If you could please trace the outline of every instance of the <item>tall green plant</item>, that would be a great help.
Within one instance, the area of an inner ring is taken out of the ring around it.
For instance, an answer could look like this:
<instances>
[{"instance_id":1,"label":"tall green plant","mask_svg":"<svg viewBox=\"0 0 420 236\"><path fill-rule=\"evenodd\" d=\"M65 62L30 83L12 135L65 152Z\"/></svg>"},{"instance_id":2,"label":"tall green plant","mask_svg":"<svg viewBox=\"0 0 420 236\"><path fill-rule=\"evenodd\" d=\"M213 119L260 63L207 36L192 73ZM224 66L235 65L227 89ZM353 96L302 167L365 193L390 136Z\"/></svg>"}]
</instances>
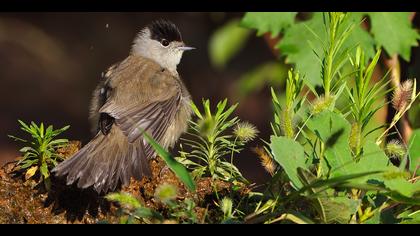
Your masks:
<instances>
[{"instance_id":1,"label":"tall green plant","mask_svg":"<svg viewBox=\"0 0 420 236\"><path fill-rule=\"evenodd\" d=\"M211 111L210 100L203 100L202 104L204 110L202 113L195 104L191 104L198 121L191 121L188 133L189 137L182 139L180 157L176 158L182 163L193 169L192 173L194 177L199 178L204 175L210 175L213 179L234 180L238 180L245 181L241 173L233 163L233 156L241 151L244 145L256 137L257 131L255 127L251 124L242 122L236 117L231 118L231 115L237 106L237 104L227 108L227 99L217 104L215 113ZM189 148L189 151L184 150L184 146Z\"/></svg>"},{"instance_id":2,"label":"tall green plant","mask_svg":"<svg viewBox=\"0 0 420 236\"><path fill-rule=\"evenodd\" d=\"M278 194L272 193L271 212L264 211L267 223L287 220L285 216L292 216L288 220L302 223L307 222L306 218L315 215L314 222L333 223L362 223L366 222L393 204L402 204L409 208L419 204L420 183L413 183L409 173L403 168L391 165L386 152L403 153L395 151L396 145L385 148L365 139L368 134L376 135L375 139L380 139L387 134L378 135L372 132L385 126L385 124L370 130L367 127L373 116L384 104L376 104L394 89L386 87L390 84L385 75L376 84L372 83L373 72L381 54L381 50L377 51L370 63L365 49L359 45L355 51L351 40L357 32L357 25L352 21L353 13L323 13L325 37L319 34L319 29L306 25L305 27L313 36L312 40L307 41L319 63L321 89L313 88L310 80L303 80L303 86L310 88L316 98L313 103L305 98L303 102L298 102L303 106L308 106L306 120L301 124L297 135L282 131L280 124L285 120L277 95L272 90L275 118L275 123L269 148L274 158L282 168L273 176L279 176L284 171L293 189L286 190L281 198L289 202L304 201L313 211L305 211L302 217L294 214L299 209L295 205L287 206L285 202L278 200ZM399 120L418 96L414 91L415 83L407 82L395 90L392 102L398 113L393 120ZM286 82L286 108L301 98L291 96L295 82L290 77ZM336 101L342 97L347 97L349 102L349 110L337 108ZM376 198L384 197L384 201L374 204L370 200ZM393 121L385 132L395 125ZM317 50L316 44L321 45L321 50ZM343 73L345 64L347 73ZM296 138L301 133L303 137ZM350 79L354 79L354 84Z\"/></svg>"},{"instance_id":3,"label":"tall green plant","mask_svg":"<svg viewBox=\"0 0 420 236\"><path fill-rule=\"evenodd\" d=\"M378 50L376 54L373 58L370 64L366 65L366 59L365 54L362 49L358 46L354 59L350 58L351 63L356 70L355 77L355 87L349 89L349 86L346 87L350 106L351 115L353 119L350 140L350 144L355 156L359 156L362 150L365 136L378 129L382 128L384 126L377 127L372 130L366 130L367 126L377 111L387 104L381 101L379 105L374 105L379 100L384 100L386 95L393 89L386 89L391 80L385 80L387 74L381 79L373 85L371 85L372 75L381 54L381 50Z\"/></svg>"},{"instance_id":4,"label":"tall green plant","mask_svg":"<svg viewBox=\"0 0 420 236\"><path fill-rule=\"evenodd\" d=\"M56 139L56 137L68 129L71 126L66 126L62 128L54 130L52 125L49 125L45 130L43 122L39 126L33 122L29 125L22 121L18 120L22 130L31 136L32 140L27 140L10 135L7 135L16 141L20 141L29 145L19 149L23 156L17 163L18 168L25 171L25 175L26 179L32 178L36 173L40 173L40 182L43 181L48 190L50 187L50 170L56 166L63 157L57 154L57 149L68 144L68 139Z\"/></svg>"},{"instance_id":5,"label":"tall green plant","mask_svg":"<svg viewBox=\"0 0 420 236\"><path fill-rule=\"evenodd\" d=\"M276 94L273 88L271 88L273 106L275 111L274 116L274 124L271 124L273 132L276 136L284 135L289 138L293 138L295 135L295 115L301 107L304 100L304 98L300 98L298 97L302 90L303 86L303 81L298 72L294 72L293 70L289 70L288 75L286 82L286 101L284 105L281 105L279 99Z\"/></svg>"}]
</instances>

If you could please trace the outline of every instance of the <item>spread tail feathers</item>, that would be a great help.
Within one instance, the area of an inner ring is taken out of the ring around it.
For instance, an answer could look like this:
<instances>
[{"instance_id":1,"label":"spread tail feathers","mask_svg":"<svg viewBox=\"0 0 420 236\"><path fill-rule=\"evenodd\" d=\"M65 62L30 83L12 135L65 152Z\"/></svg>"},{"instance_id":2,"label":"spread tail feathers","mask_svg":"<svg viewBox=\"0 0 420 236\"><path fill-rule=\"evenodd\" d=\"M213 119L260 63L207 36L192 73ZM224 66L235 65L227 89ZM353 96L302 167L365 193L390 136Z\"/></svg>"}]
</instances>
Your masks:
<instances>
[{"instance_id":1,"label":"spread tail feathers","mask_svg":"<svg viewBox=\"0 0 420 236\"><path fill-rule=\"evenodd\" d=\"M66 183L70 185L76 182L79 188L87 188L93 185L94 188L98 193L112 191L121 183L128 186L131 176L139 180L143 175L150 176L150 170L148 161L154 154L154 152L149 144L142 138L133 143L129 143L120 130L113 127L108 135L104 135L100 132L87 144L75 154L58 165L53 170L56 176L66 176Z\"/></svg>"}]
</instances>

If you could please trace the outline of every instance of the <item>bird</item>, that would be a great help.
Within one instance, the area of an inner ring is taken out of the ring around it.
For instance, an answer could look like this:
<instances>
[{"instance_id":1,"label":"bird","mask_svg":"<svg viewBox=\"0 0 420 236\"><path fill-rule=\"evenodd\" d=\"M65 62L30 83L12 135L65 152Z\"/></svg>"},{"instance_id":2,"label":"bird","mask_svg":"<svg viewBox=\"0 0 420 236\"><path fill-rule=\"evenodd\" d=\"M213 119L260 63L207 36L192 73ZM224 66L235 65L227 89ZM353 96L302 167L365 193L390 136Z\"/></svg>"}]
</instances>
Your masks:
<instances>
[{"instance_id":1,"label":"bird","mask_svg":"<svg viewBox=\"0 0 420 236\"><path fill-rule=\"evenodd\" d=\"M52 171L57 178L64 178L67 185L77 184L78 188L84 189L92 187L98 194L113 191L119 186L127 186L132 178L139 180L144 176L151 176L151 171L148 160L158 157L154 150L144 137L142 132L146 132L164 148L171 148L188 128L188 123L192 115L191 102L191 96L176 70L185 51L196 49L186 45L183 41L180 31L174 23L161 19L152 22L144 27L135 37L129 55L123 60L109 67L102 75L100 81L93 93L90 105L89 119L92 126L93 138L75 154L57 165Z\"/></svg>"}]
</instances>

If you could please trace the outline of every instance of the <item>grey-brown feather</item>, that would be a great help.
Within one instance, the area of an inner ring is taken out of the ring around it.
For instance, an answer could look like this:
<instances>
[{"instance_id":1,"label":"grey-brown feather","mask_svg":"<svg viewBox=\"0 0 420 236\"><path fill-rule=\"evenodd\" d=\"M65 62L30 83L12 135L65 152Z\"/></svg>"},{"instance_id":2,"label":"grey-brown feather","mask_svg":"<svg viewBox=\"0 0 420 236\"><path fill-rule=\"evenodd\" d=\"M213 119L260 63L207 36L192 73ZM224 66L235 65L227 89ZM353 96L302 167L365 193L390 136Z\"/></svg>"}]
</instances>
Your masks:
<instances>
[{"instance_id":1,"label":"grey-brown feather","mask_svg":"<svg viewBox=\"0 0 420 236\"><path fill-rule=\"evenodd\" d=\"M186 130L191 113L190 104L190 96L178 75L163 68L152 60L136 55L131 55L116 66L111 68L95 90L92 101L90 118L96 133L95 137L72 157L61 163L53 170L59 176L66 176L67 184L77 183L80 188L94 187L97 192L104 192L115 189L119 183L127 185L132 177L139 179L143 176L151 174L148 164L148 160L155 157L155 153L150 145L145 140L142 134L143 129L165 148L172 147L182 133ZM115 123L106 135L98 131L99 113L106 113L115 119ZM110 89L111 93L106 95L106 100L103 105L98 99L102 97L101 90L105 83Z\"/></svg>"}]
</instances>

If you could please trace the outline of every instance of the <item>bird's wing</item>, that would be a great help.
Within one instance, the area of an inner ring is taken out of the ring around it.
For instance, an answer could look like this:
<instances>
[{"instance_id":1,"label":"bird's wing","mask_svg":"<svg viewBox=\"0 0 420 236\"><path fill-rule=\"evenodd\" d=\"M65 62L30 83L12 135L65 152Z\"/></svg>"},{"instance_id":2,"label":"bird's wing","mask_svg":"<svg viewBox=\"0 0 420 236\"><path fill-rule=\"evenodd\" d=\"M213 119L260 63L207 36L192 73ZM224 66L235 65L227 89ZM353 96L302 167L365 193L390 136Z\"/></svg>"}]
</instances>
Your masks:
<instances>
[{"instance_id":1,"label":"bird's wing","mask_svg":"<svg viewBox=\"0 0 420 236\"><path fill-rule=\"evenodd\" d=\"M174 77L170 72L163 70L155 63L148 61L140 60L142 61L126 62L131 64L131 67L123 64L116 70L120 70L120 75L125 75L114 79L115 85L112 80L110 83L113 90L111 96L99 110L100 113L105 113L115 119L115 123L123 132L127 137L130 143L135 141L141 136L143 131L149 132L156 141L160 142L171 121L175 115L181 100L181 90L178 83Z\"/></svg>"},{"instance_id":2,"label":"bird's wing","mask_svg":"<svg viewBox=\"0 0 420 236\"><path fill-rule=\"evenodd\" d=\"M100 112L105 112L115 119L115 123L127 137L129 142L131 143L137 140L141 136L143 131L145 131L149 134L156 140L159 142L162 140L163 136L175 114L177 110L181 99L180 94L169 98L163 101L157 101L149 103L149 104L126 107L119 106L112 102L106 103L100 110Z\"/></svg>"},{"instance_id":3,"label":"bird's wing","mask_svg":"<svg viewBox=\"0 0 420 236\"><path fill-rule=\"evenodd\" d=\"M99 83L95 89L91 101L89 111L89 120L91 124L91 130L94 136L99 131L99 127L98 127L100 119L102 119L99 113L99 109L103 106L109 97L111 92L111 89L108 83L110 79L115 72L115 70L122 62L118 62L109 67L106 71L102 72L101 77Z\"/></svg>"}]
</instances>

